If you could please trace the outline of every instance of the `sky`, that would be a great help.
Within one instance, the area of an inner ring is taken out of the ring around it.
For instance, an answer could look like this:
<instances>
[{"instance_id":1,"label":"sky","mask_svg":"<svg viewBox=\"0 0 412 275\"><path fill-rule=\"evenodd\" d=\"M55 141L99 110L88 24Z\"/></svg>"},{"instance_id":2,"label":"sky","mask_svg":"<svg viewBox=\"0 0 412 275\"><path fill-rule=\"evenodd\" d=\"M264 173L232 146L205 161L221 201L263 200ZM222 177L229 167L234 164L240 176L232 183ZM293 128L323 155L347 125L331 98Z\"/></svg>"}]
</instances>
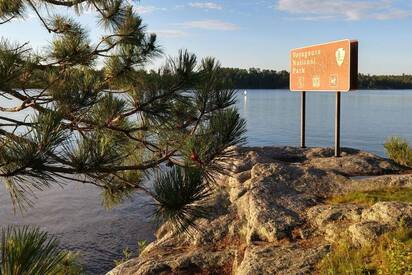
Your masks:
<instances>
[{"instance_id":1,"label":"sky","mask_svg":"<svg viewBox=\"0 0 412 275\"><path fill-rule=\"evenodd\" d=\"M149 31L157 33L159 42L166 57L176 55L179 49L186 49L197 54L199 58L210 56L217 58L224 67L257 68L279 70L289 70L289 49L341 39L355 39L359 41L359 71L363 73L376 74L412 74L412 0L258 0L254 1L244 0L205 1L161 0L142 0L138 1L128 0L142 17ZM0 25L0 36L10 40L24 42L29 41L34 49L42 49L52 40L52 36L42 28L39 21L29 9L24 21L20 20ZM96 24L96 16L89 11L77 20L86 25L92 40L97 40L101 35L101 31ZM157 67L164 63L164 58L160 58L148 67ZM73 14L65 9L59 9L53 12L64 14Z\"/></svg>"}]
</instances>

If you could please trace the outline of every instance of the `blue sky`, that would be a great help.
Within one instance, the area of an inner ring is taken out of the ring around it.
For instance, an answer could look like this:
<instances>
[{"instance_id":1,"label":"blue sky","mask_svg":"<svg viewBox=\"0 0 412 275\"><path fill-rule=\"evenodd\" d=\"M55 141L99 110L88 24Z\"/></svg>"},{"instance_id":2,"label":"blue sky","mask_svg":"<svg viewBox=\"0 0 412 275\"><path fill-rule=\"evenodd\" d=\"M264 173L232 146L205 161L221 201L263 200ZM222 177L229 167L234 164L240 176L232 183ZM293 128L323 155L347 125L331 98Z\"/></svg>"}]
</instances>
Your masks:
<instances>
[{"instance_id":1,"label":"blue sky","mask_svg":"<svg viewBox=\"0 0 412 275\"><path fill-rule=\"evenodd\" d=\"M398 74L405 73L412 74L412 0L397 1L393 0L266 0L250 1L246 0L226 1L141 0L133 4L148 26L149 31L156 32L166 55L175 55L179 49L186 48L202 57L213 56L220 60L223 66L244 68L255 67L278 70L289 69L289 50L293 48L347 38L359 40L359 70L364 73L379 74ZM30 41L34 48L41 49L53 38L40 27L40 23L28 10L26 16L29 20L0 25L0 36L19 41ZM78 19L87 26L93 40L100 36L100 30L94 28L95 20L93 13L86 13ZM64 9L58 9L58 13L69 13ZM161 64L160 60L151 65L155 67Z\"/></svg>"}]
</instances>

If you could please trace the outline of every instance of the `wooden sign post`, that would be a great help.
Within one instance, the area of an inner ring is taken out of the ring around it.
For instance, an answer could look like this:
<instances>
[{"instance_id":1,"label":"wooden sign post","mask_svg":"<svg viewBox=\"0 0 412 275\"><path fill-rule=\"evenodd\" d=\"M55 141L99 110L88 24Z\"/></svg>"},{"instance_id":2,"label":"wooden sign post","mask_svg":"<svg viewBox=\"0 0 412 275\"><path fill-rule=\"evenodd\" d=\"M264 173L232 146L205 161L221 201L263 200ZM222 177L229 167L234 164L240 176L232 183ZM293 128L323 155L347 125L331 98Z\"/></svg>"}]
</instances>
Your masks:
<instances>
[{"instance_id":1,"label":"wooden sign post","mask_svg":"<svg viewBox=\"0 0 412 275\"><path fill-rule=\"evenodd\" d=\"M341 40L323 44L294 49L290 53L290 90L293 91L301 92L301 147L305 148L306 144L305 137L306 101L306 92L336 92L335 134L335 156L340 157L340 136L341 96L341 92L347 92L357 88L358 66L358 42L349 40Z\"/></svg>"}]
</instances>

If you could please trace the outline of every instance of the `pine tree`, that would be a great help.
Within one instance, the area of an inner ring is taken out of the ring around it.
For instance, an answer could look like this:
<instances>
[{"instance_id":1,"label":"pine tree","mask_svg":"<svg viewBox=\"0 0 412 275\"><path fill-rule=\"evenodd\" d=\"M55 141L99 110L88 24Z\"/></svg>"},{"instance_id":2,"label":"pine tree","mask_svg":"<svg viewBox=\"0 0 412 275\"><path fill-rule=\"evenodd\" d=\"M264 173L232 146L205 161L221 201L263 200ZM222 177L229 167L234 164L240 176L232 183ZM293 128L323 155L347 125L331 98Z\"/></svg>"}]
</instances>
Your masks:
<instances>
[{"instance_id":1,"label":"pine tree","mask_svg":"<svg viewBox=\"0 0 412 275\"><path fill-rule=\"evenodd\" d=\"M31 228L27 226L21 227L11 227L3 228L0 232L0 275L31 274L54 275L67 275L82 274L82 267L76 262L77 255L64 250L59 247L59 243L56 238L51 236L47 233L42 231L38 228Z\"/></svg>"},{"instance_id":2,"label":"pine tree","mask_svg":"<svg viewBox=\"0 0 412 275\"><path fill-rule=\"evenodd\" d=\"M148 73L144 71L145 65L161 54L155 34L150 34L128 0L0 0L0 25L8 24L17 18L24 21L30 12L35 14L41 26L50 33L51 43L47 49L40 53L34 51L28 43L18 44L1 37L0 46L0 179L4 183L17 206L24 210L33 204L33 192L68 180L96 185L102 189L104 203L109 206L122 201L136 191L142 191L153 197L157 206L155 214L161 221L173 223L178 230L186 230L194 224L194 219L208 215L203 204L213 191L213 179L217 173L225 172L225 161L234 155L233 146L244 143L245 124L234 107L235 93L222 78L220 64L212 58L206 58L198 62L195 55L183 50L179 52L177 58L168 58L165 66L158 70ZM96 28L100 28L104 36L98 41L91 41L85 27L78 23L78 16L86 12L93 12L97 17ZM64 8L75 12L76 16L66 17L58 14ZM21 113L21 119L11 118L8 113ZM142 184L149 177L149 185Z\"/></svg>"}]
</instances>

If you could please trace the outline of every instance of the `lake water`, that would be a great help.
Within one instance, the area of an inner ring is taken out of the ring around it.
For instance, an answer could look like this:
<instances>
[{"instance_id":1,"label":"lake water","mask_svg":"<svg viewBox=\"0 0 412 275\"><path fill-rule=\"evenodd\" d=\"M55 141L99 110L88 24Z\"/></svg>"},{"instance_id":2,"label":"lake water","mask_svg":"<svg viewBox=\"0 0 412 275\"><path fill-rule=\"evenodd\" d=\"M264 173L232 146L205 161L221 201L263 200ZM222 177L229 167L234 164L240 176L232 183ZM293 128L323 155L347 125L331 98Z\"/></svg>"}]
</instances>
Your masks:
<instances>
[{"instance_id":1,"label":"lake water","mask_svg":"<svg viewBox=\"0 0 412 275\"><path fill-rule=\"evenodd\" d=\"M102 274L114 266L113 260L121 258L123 249L127 246L136 252L137 241L143 239L152 241L155 228L149 218L151 211L150 200L142 195L138 195L111 210L106 210L101 206L99 191L96 187L78 184L67 184L64 189L56 188L39 193L35 207L22 215L14 215L10 200L4 189L0 184L0 225L19 224L32 224L40 226L60 239L62 246L71 250L79 251L88 274ZM360 91L342 94L342 146L364 149L384 156L383 143L388 136L398 135L412 141L412 91L404 91ZM287 145L298 146L300 138L300 95L286 90L249 90L245 97L242 90L239 94L237 106L241 114L247 121L249 145ZM335 95L331 93L307 93L307 146L334 146L334 117Z\"/></svg>"},{"instance_id":2,"label":"lake water","mask_svg":"<svg viewBox=\"0 0 412 275\"><path fill-rule=\"evenodd\" d=\"M383 156L384 152L383 144L389 136L401 136L412 142L412 90L394 91L358 91L341 94L341 145L345 147L352 147L367 150ZM287 90L250 90L245 97L241 92L238 96L238 106L240 114L247 120L248 140L249 145L291 145L298 146L300 142L300 93L291 92ZM334 147L335 93L318 93L306 92L306 140L307 146L321 146Z\"/></svg>"}]
</instances>

